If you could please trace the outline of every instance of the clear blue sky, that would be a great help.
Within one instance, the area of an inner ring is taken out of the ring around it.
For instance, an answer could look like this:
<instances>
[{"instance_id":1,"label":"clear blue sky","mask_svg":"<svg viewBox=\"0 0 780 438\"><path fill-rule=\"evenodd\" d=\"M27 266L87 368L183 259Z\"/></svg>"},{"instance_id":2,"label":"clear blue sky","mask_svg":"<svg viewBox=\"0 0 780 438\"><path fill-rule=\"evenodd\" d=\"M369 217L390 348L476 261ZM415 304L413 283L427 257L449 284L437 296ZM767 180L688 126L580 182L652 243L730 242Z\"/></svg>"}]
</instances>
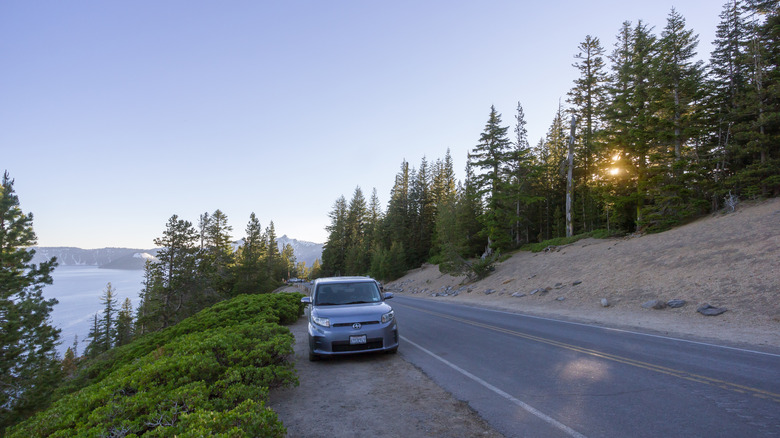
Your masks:
<instances>
[{"instance_id":1,"label":"clear blue sky","mask_svg":"<svg viewBox=\"0 0 780 438\"><path fill-rule=\"evenodd\" d=\"M707 61L724 0L590 1L312 1L4 1L0 4L0 171L9 170L24 211L33 213L39 246L118 247L151 248L173 213L196 224L199 214L221 209L228 217L236 238L242 237L251 212L256 213L264 228L273 219L278 234L321 243L327 238L328 213L339 195L350 199L357 185L368 198L375 187L384 208L394 179L403 158L416 168L424 155L433 162L450 148L458 175L462 179L467 151L476 144L493 104L510 127L518 100L524 105L530 142L534 144L543 136L578 72L572 66L578 45L588 34L598 37L609 54L622 22L642 19L660 33L673 6L700 37L699 56Z\"/></svg>"}]
</instances>

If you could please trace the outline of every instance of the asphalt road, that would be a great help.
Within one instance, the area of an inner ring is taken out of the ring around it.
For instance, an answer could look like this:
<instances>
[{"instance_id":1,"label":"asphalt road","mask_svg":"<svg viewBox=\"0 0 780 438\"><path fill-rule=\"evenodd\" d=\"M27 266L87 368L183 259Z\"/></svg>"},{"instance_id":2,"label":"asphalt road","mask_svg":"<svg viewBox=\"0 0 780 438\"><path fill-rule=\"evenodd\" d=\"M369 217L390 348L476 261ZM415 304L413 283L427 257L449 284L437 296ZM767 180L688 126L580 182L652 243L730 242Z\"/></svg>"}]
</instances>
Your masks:
<instances>
[{"instance_id":1,"label":"asphalt road","mask_svg":"<svg viewBox=\"0 0 780 438\"><path fill-rule=\"evenodd\" d=\"M399 351L404 358L420 368L437 383L456 397L467 402L499 432L508 437L749 437L780 436L780 355L644 334L396 295L391 302L396 312L402 342Z\"/></svg>"}]
</instances>

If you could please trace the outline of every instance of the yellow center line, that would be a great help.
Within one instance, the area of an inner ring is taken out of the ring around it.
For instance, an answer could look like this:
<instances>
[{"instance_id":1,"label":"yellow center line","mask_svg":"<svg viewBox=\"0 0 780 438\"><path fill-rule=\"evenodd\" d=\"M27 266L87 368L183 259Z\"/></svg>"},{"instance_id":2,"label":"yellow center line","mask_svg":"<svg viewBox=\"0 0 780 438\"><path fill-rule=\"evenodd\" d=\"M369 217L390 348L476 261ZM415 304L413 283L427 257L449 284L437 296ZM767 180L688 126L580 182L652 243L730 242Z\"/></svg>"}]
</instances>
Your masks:
<instances>
[{"instance_id":1,"label":"yellow center line","mask_svg":"<svg viewBox=\"0 0 780 438\"><path fill-rule=\"evenodd\" d=\"M747 393L760 398L780 403L780 394L760 389L737 384L718 379L687 372L659 365L641 361L553 340L470 320L406 305L402 305L424 313L486 329L533 341L542 343L612 361L648 370L691 381L705 384L740 393Z\"/></svg>"}]
</instances>

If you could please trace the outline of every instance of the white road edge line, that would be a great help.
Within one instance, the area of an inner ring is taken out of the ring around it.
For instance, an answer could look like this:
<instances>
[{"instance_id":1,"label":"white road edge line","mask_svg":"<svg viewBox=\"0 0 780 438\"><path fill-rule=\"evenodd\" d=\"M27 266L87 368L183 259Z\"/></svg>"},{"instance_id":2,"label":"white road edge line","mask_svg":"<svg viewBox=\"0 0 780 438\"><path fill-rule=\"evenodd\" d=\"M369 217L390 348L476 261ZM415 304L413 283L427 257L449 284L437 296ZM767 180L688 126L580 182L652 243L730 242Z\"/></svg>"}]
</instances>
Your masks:
<instances>
[{"instance_id":1,"label":"white road edge line","mask_svg":"<svg viewBox=\"0 0 780 438\"><path fill-rule=\"evenodd\" d=\"M572 437L579 438L587 438L586 436L548 416L522 401L505 392L476 376L452 363L403 336L399 336L404 342L414 346L460 373L478 383L487 389L506 399L549 424L559 429Z\"/></svg>"}]
</instances>

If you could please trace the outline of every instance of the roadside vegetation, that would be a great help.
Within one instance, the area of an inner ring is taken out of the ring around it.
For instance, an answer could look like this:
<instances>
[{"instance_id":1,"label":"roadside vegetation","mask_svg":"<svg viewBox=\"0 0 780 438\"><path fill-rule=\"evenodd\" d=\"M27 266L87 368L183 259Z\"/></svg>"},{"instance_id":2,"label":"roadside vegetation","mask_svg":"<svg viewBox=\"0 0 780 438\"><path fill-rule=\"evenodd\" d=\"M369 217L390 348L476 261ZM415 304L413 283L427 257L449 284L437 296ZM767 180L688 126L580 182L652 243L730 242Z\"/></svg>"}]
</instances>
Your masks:
<instances>
[{"instance_id":1,"label":"roadside vegetation","mask_svg":"<svg viewBox=\"0 0 780 438\"><path fill-rule=\"evenodd\" d=\"M141 337L127 345L115 348L83 363L73 375L67 377L50 407L6 431L8 437L48 436L55 437L88 436L126 436L130 435L173 436L284 437L285 429L272 410L265 406L269 388L298 384L293 365L289 360L294 340L288 329L279 324L289 324L297 320L303 310L299 294L272 294L244 295L217 304L167 329Z\"/></svg>"}]
</instances>

